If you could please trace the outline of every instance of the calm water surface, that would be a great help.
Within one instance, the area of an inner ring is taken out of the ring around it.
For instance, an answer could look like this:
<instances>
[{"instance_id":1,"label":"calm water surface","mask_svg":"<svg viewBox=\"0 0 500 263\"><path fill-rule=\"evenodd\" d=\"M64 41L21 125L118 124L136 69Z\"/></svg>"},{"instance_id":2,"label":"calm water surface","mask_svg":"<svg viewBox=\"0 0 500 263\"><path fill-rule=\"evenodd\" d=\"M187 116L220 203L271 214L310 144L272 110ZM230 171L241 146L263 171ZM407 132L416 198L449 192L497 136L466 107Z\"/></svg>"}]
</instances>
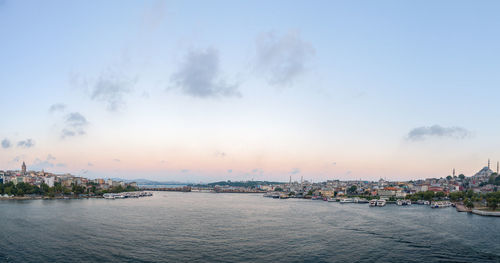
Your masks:
<instances>
[{"instance_id":1,"label":"calm water surface","mask_svg":"<svg viewBox=\"0 0 500 263\"><path fill-rule=\"evenodd\" d=\"M433 209L423 206L399 207L392 205L380 208L371 208L366 204L343 204L297 199L279 200L266 198L255 194L226 194L159 192L152 197L136 199L108 200L101 199L79 200L0 201L0 262L149 262L316 262L399 262L403 261L416 262L500 262L500 218L484 217L456 212L453 208Z\"/></svg>"}]
</instances>

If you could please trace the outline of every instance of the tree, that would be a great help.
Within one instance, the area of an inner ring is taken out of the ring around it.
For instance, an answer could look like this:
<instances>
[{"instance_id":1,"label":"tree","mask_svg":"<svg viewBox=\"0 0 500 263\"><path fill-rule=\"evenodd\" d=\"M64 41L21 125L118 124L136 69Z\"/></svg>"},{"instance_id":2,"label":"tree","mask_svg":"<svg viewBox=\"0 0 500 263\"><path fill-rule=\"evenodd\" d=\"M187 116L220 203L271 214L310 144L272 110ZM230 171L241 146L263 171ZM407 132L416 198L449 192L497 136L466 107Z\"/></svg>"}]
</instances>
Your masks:
<instances>
[{"instance_id":1,"label":"tree","mask_svg":"<svg viewBox=\"0 0 500 263\"><path fill-rule=\"evenodd\" d=\"M466 177L462 174L461 173L458 177L461 179L459 180L464 180L465 178Z\"/></svg>"},{"instance_id":2,"label":"tree","mask_svg":"<svg viewBox=\"0 0 500 263\"><path fill-rule=\"evenodd\" d=\"M280 192L284 190L280 187L277 187L273 190L275 191L279 191Z\"/></svg>"},{"instance_id":3,"label":"tree","mask_svg":"<svg viewBox=\"0 0 500 263\"><path fill-rule=\"evenodd\" d=\"M444 192L436 192L435 195L435 197L440 198L442 198L446 196Z\"/></svg>"},{"instance_id":4,"label":"tree","mask_svg":"<svg viewBox=\"0 0 500 263\"><path fill-rule=\"evenodd\" d=\"M429 201L433 199L435 194L434 193L433 191L427 191L423 193L423 199Z\"/></svg>"},{"instance_id":5,"label":"tree","mask_svg":"<svg viewBox=\"0 0 500 263\"><path fill-rule=\"evenodd\" d=\"M498 206L498 200L495 198L492 197L487 199L487 203L488 207L492 210L496 210L496 209Z\"/></svg>"},{"instance_id":6,"label":"tree","mask_svg":"<svg viewBox=\"0 0 500 263\"><path fill-rule=\"evenodd\" d=\"M348 190L348 192L353 193L355 193L357 189L357 186L356 185L352 185Z\"/></svg>"},{"instance_id":7,"label":"tree","mask_svg":"<svg viewBox=\"0 0 500 263\"><path fill-rule=\"evenodd\" d=\"M445 178L449 181L452 179L452 176L449 175Z\"/></svg>"},{"instance_id":8,"label":"tree","mask_svg":"<svg viewBox=\"0 0 500 263\"><path fill-rule=\"evenodd\" d=\"M464 201L464 205L468 208L470 209L474 208L474 204L473 203L470 199L466 198Z\"/></svg>"}]
</instances>

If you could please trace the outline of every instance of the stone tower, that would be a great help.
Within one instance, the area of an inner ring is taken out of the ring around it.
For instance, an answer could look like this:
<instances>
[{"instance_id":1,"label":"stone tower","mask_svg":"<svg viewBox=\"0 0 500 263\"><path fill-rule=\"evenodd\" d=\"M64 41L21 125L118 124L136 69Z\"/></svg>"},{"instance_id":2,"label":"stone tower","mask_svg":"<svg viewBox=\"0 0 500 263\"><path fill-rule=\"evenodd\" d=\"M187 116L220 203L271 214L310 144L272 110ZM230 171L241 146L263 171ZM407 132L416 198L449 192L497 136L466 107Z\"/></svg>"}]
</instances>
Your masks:
<instances>
[{"instance_id":1,"label":"stone tower","mask_svg":"<svg viewBox=\"0 0 500 263\"><path fill-rule=\"evenodd\" d=\"M24 175L22 176L26 175L26 166L24 161L23 160L22 167L21 175Z\"/></svg>"}]
</instances>

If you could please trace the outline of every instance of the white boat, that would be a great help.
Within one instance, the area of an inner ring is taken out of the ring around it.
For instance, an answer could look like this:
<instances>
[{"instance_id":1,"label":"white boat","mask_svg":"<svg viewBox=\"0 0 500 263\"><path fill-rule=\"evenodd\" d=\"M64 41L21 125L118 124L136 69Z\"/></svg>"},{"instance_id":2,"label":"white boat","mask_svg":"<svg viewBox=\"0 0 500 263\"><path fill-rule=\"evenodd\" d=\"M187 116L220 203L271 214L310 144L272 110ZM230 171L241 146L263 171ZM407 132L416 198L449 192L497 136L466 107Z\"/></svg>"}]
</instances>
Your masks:
<instances>
[{"instance_id":1,"label":"white boat","mask_svg":"<svg viewBox=\"0 0 500 263\"><path fill-rule=\"evenodd\" d=\"M350 198L344 198L340 200L340 203L354 203L354 199Z\"/></svg>"},{"instance_id":2,"label":"white boat","mask_svg":"<svg viewBox=\"0 0 500 263\"><path fill-rule=\"evenodd\" d=\"M115 198L114 194L110 193L105 193L104 195L103 193L103 198L108 199L115 199Z\"/></svg>"},{"instance_id":3,"label":"white boat","mask_svg":"<svg viewBox=\"0 0 500 263\"><path fill-rule=\"evenodd\" d=\"M430 202L428 201L424 201L423 204L426 205L430 205Z\"/></svg>"},{"instance_id":4,"label":"white boat","mask_svg":"<svg viewBox=\"0 0 500 263\"><path fill-rule=\"evenodd\" d=\"M444 208L452 206L450 205L452 204L448 201L436 201L431 203L431 208Z\"/></svg>"},{"instance_id":5,"label":"white boat","mask_svg":"<svg viewBox=\"0 0 500 263\"><path fill-rule=\"evenodd\" d=\"M399 206L404 206L411 205L411 200L399 200L395 203Z\"/></svg>"},{"instance_id":6,"label":"white boat","mask_svg":"<svg viewBox=\"0 0 500 263\"><path fill-rule=\"evenodd\" d=\"M370 199L369 206L374 207L382 207L386 205L386 201L385 199L381 199L377 200L378 199L372 199L371 201Z\"/></svg>"},{"instance_id":7,"label":"white boat","mask_svg":"<svg viewBox=\"0 0 500 263\"><path fill-rule=\"evenodd\" d=\"M327 198L327 201L330 202L336 202L336 199L334 198Z\"/></svg>"}]
</instances>

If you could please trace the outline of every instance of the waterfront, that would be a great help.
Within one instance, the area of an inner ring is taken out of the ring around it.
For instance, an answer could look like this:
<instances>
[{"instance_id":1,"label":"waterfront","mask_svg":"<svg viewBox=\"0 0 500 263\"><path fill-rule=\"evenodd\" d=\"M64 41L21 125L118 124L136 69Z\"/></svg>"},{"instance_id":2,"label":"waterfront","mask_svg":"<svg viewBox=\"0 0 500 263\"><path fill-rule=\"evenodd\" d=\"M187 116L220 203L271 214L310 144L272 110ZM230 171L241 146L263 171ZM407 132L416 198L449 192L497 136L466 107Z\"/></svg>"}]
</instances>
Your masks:
<instances>
[{"instance_id":1,"label":"waterfront","mask_svg":"<svg viewBox=\"0 0 500 263\"><path fill-rule=\"evenodd\" d=\"M93 262L97 261L116 262L176 262L181 261L258 262L301 262L376 261L383 262L418 261L496 262L500 260L500 221L494 218L455 212L455 208L431 209L426 206L413 205L409 207L390 205L380 208L371 208L366 204L346 204L300 199L277 200L263 197L259 194L231 194L158 192L151 198L111 200L98 199L64 200L36 200L0 202L2 225L0 237L0 262Z\"/></svg>"}]
</instances>

